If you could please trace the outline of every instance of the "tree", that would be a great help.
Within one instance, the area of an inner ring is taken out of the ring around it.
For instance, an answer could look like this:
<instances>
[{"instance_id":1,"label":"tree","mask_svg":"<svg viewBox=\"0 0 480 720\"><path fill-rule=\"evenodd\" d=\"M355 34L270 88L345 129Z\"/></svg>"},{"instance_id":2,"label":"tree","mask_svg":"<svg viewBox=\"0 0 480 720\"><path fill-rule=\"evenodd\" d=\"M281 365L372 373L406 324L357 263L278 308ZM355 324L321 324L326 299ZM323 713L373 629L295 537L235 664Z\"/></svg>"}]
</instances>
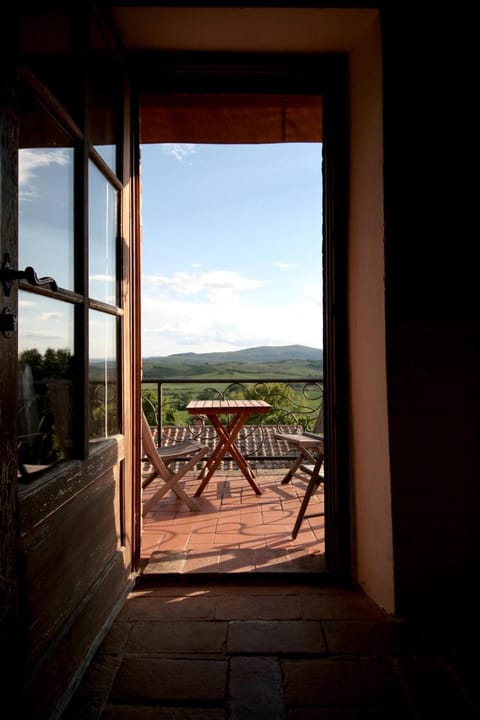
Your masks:
<instances>
[{"instance_id":1,"label":"tree","mask_svg":"<svg viewBox=\"0 0 480 720\"><path fill-rule=\"evenodd\" d=\"M147 420L148 424L153 427L158 423L158 400L156 392L152 390L147 389L142 392L142 405L143 411Z\"/></svg>"},{"instance_id":2,"label":"tree","mask_svg":"<svg viewBox=\"0 0 480 720\"><path fill-rule=\"evenodd\" d=\"M254 386L248 386L254 388L254 394L251 396L263 400L272 406L272 410L266 416L252 415L249 422L252 424L259 423L262 416L267 424L285 424L291 415L294 402L294 392L290 386L279 383L262 383Z\"/></svg>"},{"instance_id":3,"label":"tree","mask_svg":"<svg viewBox=\"0 0 480 720\"><path fill-rule=\"evenodd\" d=\"M153 390L148 389L143 391L142 396L142 407L149 425L153 427L158 424L158 398L157 393ZM176 414L175 409L168 400L164 400L162 404L162 424L167 425L176 425Z\"/></svg>"}]
</instances>

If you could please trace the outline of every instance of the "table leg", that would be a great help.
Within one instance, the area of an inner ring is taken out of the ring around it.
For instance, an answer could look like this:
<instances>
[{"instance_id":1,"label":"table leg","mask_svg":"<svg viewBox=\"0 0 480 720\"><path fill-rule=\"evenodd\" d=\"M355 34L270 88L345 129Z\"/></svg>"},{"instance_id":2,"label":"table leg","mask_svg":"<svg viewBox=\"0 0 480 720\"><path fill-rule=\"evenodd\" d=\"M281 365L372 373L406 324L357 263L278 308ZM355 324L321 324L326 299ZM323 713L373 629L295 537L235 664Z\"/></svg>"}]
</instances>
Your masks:
<instances>
[{"instance_id":1,"label":"table leg","mask_svg":"<svg viewBox=\"0 0 480 720\"><path fill-rule=\"evenodd\" d=\"M245 413L239 415L228 427L228 433L220 423L217 432L222 435L225 442L225 452L229 451L231 455L256 494L262 494L254 481L255 476L250 466L239 450L234 441L244 424L250 413Z\"/></svg>"},{"instance_id":2,"label":"table leg","mask_svg":"<svg viewBox=\"0 0 480 720\"><path fill-rule=\"evenodd\" d=\"M210 419L217 433L219 440L199 477L204 476L200 485L194 495L196 497L200 496L203 491L210 480L214 472L225 455L229 451L254 491L258 496L262 493L254 481L254 474L247 462L234 443L234 441L244 424L250 413L238 413L231 421L225 429L216 415L209 415Z\"/></svg>"}]
</instances>

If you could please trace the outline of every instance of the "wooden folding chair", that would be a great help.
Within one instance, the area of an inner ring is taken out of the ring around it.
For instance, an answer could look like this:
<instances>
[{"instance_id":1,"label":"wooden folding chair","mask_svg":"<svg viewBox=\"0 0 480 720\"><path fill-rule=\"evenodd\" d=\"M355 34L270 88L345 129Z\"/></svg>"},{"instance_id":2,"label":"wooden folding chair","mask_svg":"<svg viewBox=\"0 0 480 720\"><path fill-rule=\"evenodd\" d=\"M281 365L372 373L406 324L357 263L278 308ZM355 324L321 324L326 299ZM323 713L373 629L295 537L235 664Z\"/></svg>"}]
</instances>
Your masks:
<instances>
[{"instance_id":1,"label":"wooden folding chair","mask_svg":"<svg viewBox=\"0 0 480 720\"><path fill-rule=\"evenodd\" d=\"M314 465L301 465L300 468L303 472L310 476L305 493L304 497L301 504L292 533L292 539L296 539L302 523L305 517L315 517L324 515L324 512L314 513L306 515L306 511L310 500L312 496L317 490L320 484L325 482L324 476L321 472L324 458L323 452L320 452Z\"/></svg>"},{"instance_id":2,"label":"wooden folding chair","mask_svg":"<svg viewBox=\"0 0 480 720\"><path fill-rule=\"evenodd\" d=\"M199 511L200 507L197 501L189 496L179 485L179 480L199 462L207 452L209 448L194 441L187 441L168 446L156 446L147 420L142 410L142 438L143 454L152 466L152 472L148 473L142 484L143 488L158 476L163 480L164 484L160 486L144 504L142 514L145 515L155 504L161 498L170 490L174 492L178 498L185 502L192 511ZM168 466L175 461L183 461L179 464L179 468L176 473Z\"/></svg>"},{"instance_id":3,"label":"wooden folding chair","mask_svg":"<svg viewBox=\"0 0 480 720\"><path fill-rule=\"evenodd\" d=\"M289 446L296 449L297 453L295 458L287 473L282 480L280 484L288 484L300 467L301 464L306 462L314 465L320 454L323 456L324 439L323 430L323 404L322 402L313 431L314 432L306 431L295 433L286 433L278 432L274 434L275 439L287 442Z\"/></svg>"}]
</instances>

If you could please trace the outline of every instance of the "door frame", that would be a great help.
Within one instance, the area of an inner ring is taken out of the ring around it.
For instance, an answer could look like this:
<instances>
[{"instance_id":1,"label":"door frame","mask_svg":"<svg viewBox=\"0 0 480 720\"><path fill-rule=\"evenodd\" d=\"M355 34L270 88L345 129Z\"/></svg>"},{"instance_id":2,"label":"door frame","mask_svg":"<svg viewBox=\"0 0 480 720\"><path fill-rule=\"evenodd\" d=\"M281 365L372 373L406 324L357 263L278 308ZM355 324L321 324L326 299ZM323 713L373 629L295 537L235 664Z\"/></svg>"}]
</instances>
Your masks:
<instances>
[{"instance_id":1,"label":"door frame","mask_svg":"<svg viewBox=\"0 0 480 720\"><path fill-rule=\"evenodd\" d=\"M0 642L4 684L7 715L14 710L18 685L18 646L19 642L17 610L19 597L16 550L18 529L16 424L17 406L17 334L7 332L7 336L0 329L0 354L2 361L0 376L0 443L1 451L0 474L0 503L2 520L0 527ZM18 25L12 17L11 22L3 22L0 32L0 245L0 265L8 252L12 267L17 267L18 229L17 222L18 199L17 195L18 173L17 157L18 137L18 118L16 62ZM7 296L0 282L0 314L17 315L17 289Z\"/></svg>"},{"instance_id":2,"label":"door frame","mask_svg":"<svg viewBox=\"0 0 480 720\"><path fill-rule=\"evenodd\" d=\"M141 95L150 96L149 100L164 93L260 93L290 93L321 95L323 99L323 270L325 417L325 474L328 479L326 486L326 553L327 573L337 581L349 582L352 576L351 559L349 445L348 419L347 310L347 236L348 222L347 63L345 54L288 56L272 54L265 55L225 53L143 53L139 59L132 58L138 93L137 101L141 127Z\"/></svg>"}]
</instances>

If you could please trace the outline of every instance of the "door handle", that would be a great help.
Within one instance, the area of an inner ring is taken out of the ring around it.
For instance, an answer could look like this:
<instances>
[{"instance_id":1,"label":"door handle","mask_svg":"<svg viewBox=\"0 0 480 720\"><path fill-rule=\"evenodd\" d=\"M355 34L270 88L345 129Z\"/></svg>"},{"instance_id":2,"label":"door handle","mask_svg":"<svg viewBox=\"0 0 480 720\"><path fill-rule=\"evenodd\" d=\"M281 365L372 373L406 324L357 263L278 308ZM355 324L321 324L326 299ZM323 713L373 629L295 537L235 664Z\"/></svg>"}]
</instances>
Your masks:
<instances>
[{"instance_id":1,"label":"door handle","mask_svg":"<svg viewBox=\"0 0 480 720\"><path fill-rule=\"evenodd\" d=\"M9 253L6 253L0 270L0 281L3 285L4 293L5 296L9 296L11 291L13 280L26 280L31 286L49 286L52 291L56 292L58 288L56 281L50 277L38 277L33 267L28 266L22 271L14 270L11 266Z\"/></svg>"}]
</instances>

